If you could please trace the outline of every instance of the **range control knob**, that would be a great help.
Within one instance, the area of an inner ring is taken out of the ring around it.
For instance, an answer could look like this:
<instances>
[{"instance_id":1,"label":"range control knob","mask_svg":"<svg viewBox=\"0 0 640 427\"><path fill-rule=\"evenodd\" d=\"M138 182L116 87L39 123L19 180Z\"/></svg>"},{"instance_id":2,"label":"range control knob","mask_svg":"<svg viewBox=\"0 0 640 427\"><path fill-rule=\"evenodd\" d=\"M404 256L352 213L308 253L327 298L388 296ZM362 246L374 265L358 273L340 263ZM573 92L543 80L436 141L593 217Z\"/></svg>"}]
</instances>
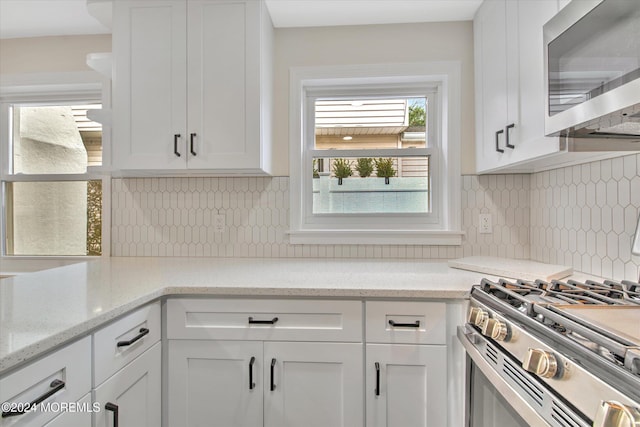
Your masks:
<instances>
[{"instance_id":1,"label":"range control knob","mask_svg":"<svg viewBox=\"0 0 640 427\"><path fill-rule=\"evenodd\" d=\"M472 307L469 311L468 322L478 327L482 327L485 322L488 318L488 314L487 311L477 307Z\"/></svg>"},{"instance_id":2,"label":"range control knob","mask_svg":"<svg viewBox=\"0 0 640 427\"><path fill-rule=\"evenodd\" d=\"M494 318L490 318L492 319L487 319L482 327L482 334L493 339L497 341L503 341L507 338L508 334L508 328L505 322Z\"/></svg>"},{"instance_id":3,"label":"range control knob","mask_svg":"<svg viewBox=\"0 0 640 427\"><path fill-rule=\"evenodd\" d=\"M529 348L525 357L522 366L524 369L537 375L544 378L553 378L558 372L558 365L556 356L549 352L542 350Z\"/></svg>"},{"instance_id":4,"label":"range control knob","mask_svg":"<svg viewBox=\"0 0 640 427\"><path fill-rule=\"evenodd\" d=\"M640 409L630 407L614 401L602 401L596 413L596 416L594 420L593 427L640 427Z\"/></svg>"}]
</instances>

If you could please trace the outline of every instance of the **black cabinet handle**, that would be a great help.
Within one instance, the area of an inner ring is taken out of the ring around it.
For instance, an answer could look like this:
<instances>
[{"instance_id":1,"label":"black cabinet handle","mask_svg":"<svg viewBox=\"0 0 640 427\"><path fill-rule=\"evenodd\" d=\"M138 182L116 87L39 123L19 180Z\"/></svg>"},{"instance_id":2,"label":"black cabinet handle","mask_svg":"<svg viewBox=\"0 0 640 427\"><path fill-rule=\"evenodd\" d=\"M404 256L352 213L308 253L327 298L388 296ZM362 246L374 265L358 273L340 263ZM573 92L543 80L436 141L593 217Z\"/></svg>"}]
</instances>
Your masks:
<instances>
[{"instance_id":1,"label":"black cabinet handle","mask_svg":"<svg viewBox=\"0 0 640 427\"><path fill-rule=\"evenodd\" d=\"M178 150L178 137L179 139L181 135L179 134L174 134L174 153L177 157L181 157L181 155L179 151Z\"/></svg>"},{"instance_id":2,"label":"black cabinet handle","mask_svg":"<svg viewBox=\"0 0 640 427\"><path fill-rule=\"evenodd\" d=\"M271 362L270 371L270 390L273 391L277 388L276 387L274 380L274 375L276 360L274 357Z\"/></svg>"},{"instance_id":3,"label":"black cabinet handle","mask_svg":"<svg viewBox=\"0 0 640 427\"><path fill-rule=\"evenodd\" d=\"M196 133L191 133L190 136L190 153L194 156L198 155L197 154L194 149L194 138L196 137Z\"/></svg>"},{"instance_id":4,"label":"black cabinet handle","mask_svg":"<svg viewBox=\"0 0 640 427\"><path fill-rule=\"evenodd\" d=\"M117 347L122 347L131 345L141 339L150 332L149 329L145 328L140 328L139 330L139 334L133 338L127 341L120 341L117 343Z\"/></svg>"},{"instance_id":5,"label":"black cabinet handle","mask_svg":"<svg viewBox=\"0 0 640 427\"><path fill-rule=\"evenodd\" d=\"M375 362L376 376L376 382L375 395L378 396L380 395L380 366L379 362Z\"/></svg>"},{"instance_id":6,"label":"black cabinet handle","mask_svg":"<svg viewBox=\"0 0 640 427\"><path fill-rule=\"evenodd\" d=\"M54 379L50 384L51 389L40 396L31 402L22 409L21 410L3 411L1 417L4 418L16 416L21 415L27 412L28 410L33 409L38 405L65 387L65 382L57 379Z\"/></svg>"},{"instance_id":7,"label":"black cabinet handle","mask_svg":"<svg viewBox=\"0 0 640 427\"><path fill-rule=\"evenodd\" d=\"M501 129L494 134L496 135L495 137L496 151L500 153L504 153L504 150L499 147L499 135L505 132L503 131L505 130Z\"/></svg>"},{"instance_id":8,"label":"black cabinet handle","mask_svg":"<svg viewBox=\"0 0 640 427\"><path fill-rule=\"evenodd\" d=\"M512 124L507 125L505 129L506 144L505 144L507 148L514 149L515 147L514 145L510 143L510 129L514 128L515 126L516 125L512 123Z\"/></svg>"},{"instance_id":9,"label":"black cabinet handle","mask_svg":"<svg viewBox=\"0 0 640 427\"><path fill-rule=\"evenodd\" d=\"M253 366L255 362L256 358L255 357L251 357L249 365L249 389L251 390L255 387L255 383L253 381Z\"/></svg>"},{"instance_id":10,"label":"black cabinet handle","mask_svg":"<svg viewBox=\"0 0 640 427\"><path fill-rule=\"evenodd\" d=\"M249 317L248 319L248 323L251 324L274 324L279 320L278 317L274 317L273 319L269 320L256 320L252 317Z\"/></svg>"},{"instance_id":11,"label":"black cabinet handle","mask_svg":"<svg viewBox=\"0 0 640 427\"><path fill-rule=\"evenodd\" d=\"M105 405L105 410L114 412L113 413L113 427L118 427L119 419L118 421L119 415L119 408L116 404L109 402L108 401Z\"/></svg>"},{"instance_id":12,"label":"black cabinet handle","mask_svg":"<svg viewBox=\"0 0 640 427\"><path fill-rule=\"evenodd\" d=\"M420 322L421 321L417 320L413 323L396 323L395 321L391 320L389 320L388 323L393 327L402 327L419 328L420 326Z\"/></svg>"}]
</instances>

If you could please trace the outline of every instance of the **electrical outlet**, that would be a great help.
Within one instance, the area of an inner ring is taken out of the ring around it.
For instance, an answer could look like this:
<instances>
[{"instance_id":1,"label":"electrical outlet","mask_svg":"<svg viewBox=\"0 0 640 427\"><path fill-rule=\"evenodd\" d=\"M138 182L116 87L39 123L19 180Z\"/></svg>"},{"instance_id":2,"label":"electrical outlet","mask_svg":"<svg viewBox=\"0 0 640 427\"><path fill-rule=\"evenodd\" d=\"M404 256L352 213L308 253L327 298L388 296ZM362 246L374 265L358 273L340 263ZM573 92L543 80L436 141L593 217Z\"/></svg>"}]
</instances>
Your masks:
<instances>
[{"instance_id":1,"label":"electrical outlet","mask_svg":"<svg viewBox=\"0 0 640 427\"><path fill-rule=\"evenodd\" d=\"M492 219L491 214L480 214L479 217L479 233L482 234L491 234L492 232Z\"/></svg>"},{"instance_id":2,"label":"electrical outlet","mask_svg":"<svg viewBox=\"0 0 640 427\"><path fill-rule=\"evenodd\" d=\"M215 215L214 216L214 229L215 233L221 233L225 232L226 224L226 220L225 215L217 214Z\"/></svg>"}]
</instances>

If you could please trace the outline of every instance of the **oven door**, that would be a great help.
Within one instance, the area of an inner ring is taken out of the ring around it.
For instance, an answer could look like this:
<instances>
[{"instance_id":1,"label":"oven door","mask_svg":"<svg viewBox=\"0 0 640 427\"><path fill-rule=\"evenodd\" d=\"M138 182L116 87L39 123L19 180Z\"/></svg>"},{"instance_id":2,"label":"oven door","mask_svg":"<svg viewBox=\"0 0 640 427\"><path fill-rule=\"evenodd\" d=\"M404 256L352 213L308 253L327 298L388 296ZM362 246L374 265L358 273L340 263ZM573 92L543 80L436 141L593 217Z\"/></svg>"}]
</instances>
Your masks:
<instances>
[{"instance_id":1,"label":"oven door","mask_svg":"<svg viewBox=\"0 0 640 427\"><path fill-rule=\"evenodd\" d=\"M466 380L467 402L466 402L468 410L465 416L465 425L468 427L488 427L501 426L524 427L532 425L526 422L505 399L501 393L491 381L484 375L482 371L469 355L467 355L467 376Z\"/></svg>"},{"instance_id":2,"label":"oven door","mask_svg":"<svg viewBox=\"0 0 640 427\"><path fill-rule=\"evenodd\" d=\"M466 325L458 328L458 336L466 351L466 379L465 394L467 410L465 416L465 427L487 427L502 426L527 427L532 425L541 426L548 425L518 394L500 375L490 361L486 360L482 353L491 352L487 347L487 340L471 326Z\"/></svg>"},{"instance_id":3,"label":"oven door","mask_svg":"<svg viewBox=\"0 0 640 427\"><path fill-rule=\"evenodd\" d=\"M519 363L503 352L501 348L470 325L458 327L457 335L466 352L467 365L466 378L466 427L524 426L559 427L589 427L590 423L566 405L562 400L543 385L531 374L524 370Z\"/></svg>"}]
</instances>

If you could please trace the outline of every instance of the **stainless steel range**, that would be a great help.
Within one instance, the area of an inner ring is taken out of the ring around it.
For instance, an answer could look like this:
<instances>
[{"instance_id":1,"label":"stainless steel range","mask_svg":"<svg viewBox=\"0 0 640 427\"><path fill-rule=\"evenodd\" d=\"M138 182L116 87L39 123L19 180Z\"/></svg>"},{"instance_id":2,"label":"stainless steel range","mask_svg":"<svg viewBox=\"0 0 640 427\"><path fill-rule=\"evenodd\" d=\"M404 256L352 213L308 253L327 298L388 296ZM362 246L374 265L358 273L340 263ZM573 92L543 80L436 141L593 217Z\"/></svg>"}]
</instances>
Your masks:
<instances>
[{"instance_id":1,"label":"stainless steel range","mask_svg":"<svg viewBox=\"0 0 640 427\"><path fill-rule=\"evenodd\" d=\"M498 425L520 425L566 427L640 427L640 284L632 282L580 282L570 281L534 282L501 280L497 283L484 279L480 285L472 286L467 323L458 329L458 336L467 351L468 368L467 395L473 395L472 390L481 391L473 381L487 380L491 388L489 395L497 395L508 409L495 411L495 404L477 396L468 402L467 426ZM505 412L504 418L486 416L490 411Z\"/></svg>"}]
</instances>

